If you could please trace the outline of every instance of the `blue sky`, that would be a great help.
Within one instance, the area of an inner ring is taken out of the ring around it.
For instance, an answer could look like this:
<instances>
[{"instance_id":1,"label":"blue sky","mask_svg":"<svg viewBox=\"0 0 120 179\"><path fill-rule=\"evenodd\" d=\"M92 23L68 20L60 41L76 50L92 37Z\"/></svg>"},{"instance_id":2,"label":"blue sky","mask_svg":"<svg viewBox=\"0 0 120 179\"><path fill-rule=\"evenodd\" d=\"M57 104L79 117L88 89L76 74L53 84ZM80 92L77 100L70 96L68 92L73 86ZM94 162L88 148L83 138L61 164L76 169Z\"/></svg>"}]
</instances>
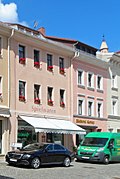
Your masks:
<instances>
[{"instance_id":1,"label":"blue sky","mask_svg":"<svg viewBox=\"0 0 120 179\"><path fill-rule=\"evenodd\" d=\"M111 52L120 50L120 22L119 24L120 18L120 0L64 0L0 0L0 4L4 6L1 7L5 7L5 5L11 5L13 2L16 7L11 6L11 11L15 14L15 18L10 22L16 21L20 23L28 24L27 25L32 28L34 27L34 21L38 21L38 27L45 27L46 31L46 35L73 39L78 40L94 47L99 48L101 44L103 34L105 35L105 39L108 45L110 53ZM1 8L0 11L0 20L1 22L3 18ZM5 10L6 14L4 16L9 12ZM8 19L10 21L10 14ZM8 16L4 21L7 20Z\"/></svg>"}]
</instances>

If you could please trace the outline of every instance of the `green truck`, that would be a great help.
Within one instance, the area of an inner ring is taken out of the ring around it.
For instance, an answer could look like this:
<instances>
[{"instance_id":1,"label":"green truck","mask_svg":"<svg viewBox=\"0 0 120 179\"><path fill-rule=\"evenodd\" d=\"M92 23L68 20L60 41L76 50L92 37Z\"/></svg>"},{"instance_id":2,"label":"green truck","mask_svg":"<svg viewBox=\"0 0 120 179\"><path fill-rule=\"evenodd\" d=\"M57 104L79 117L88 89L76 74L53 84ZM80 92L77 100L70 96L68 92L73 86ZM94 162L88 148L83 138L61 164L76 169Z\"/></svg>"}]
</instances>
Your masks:
<instances>
[{"instance_id":1,"label":"green truck","mask_svg":"<svg viewBox=\"0 0 120 179\"><path fill-rule=\"evenodd\" d=\"M89 133L88 133L80 144L77 149L77 156L76 154L77 161L84 160L94 162L94 161L99 162L103 162L101 163L107 164L111 161L117 162L120 161L120 133L102 132L91 132Z\"/></svg>"}]
</instances>

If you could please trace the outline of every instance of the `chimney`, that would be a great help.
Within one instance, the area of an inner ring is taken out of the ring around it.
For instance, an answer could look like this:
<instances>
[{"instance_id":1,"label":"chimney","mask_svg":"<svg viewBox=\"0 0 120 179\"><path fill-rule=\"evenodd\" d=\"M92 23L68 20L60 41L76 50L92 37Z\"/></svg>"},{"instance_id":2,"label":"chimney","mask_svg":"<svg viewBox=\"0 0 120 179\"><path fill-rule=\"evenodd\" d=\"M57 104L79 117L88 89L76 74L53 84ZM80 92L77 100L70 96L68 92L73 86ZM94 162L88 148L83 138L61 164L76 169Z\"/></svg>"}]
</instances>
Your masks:
<instances>
[{"instance_id":1,"label":"chimney","mask_svg":"<svg viewBox=\"0 0 120 179\"><path fill-rule=\"evenodd\" d=\"M37 30L43 35L45 35L45 29L46 28L42 27Z\"/></svg>"}]
</instances>

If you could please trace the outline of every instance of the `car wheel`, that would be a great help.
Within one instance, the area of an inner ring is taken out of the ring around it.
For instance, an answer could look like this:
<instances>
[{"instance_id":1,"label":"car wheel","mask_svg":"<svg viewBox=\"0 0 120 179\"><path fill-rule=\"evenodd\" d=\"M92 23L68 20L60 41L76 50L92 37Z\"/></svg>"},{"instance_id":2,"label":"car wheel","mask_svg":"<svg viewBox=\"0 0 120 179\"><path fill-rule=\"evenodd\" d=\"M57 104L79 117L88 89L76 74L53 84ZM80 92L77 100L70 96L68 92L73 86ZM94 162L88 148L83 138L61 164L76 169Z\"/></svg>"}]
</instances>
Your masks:
<instances>
[{"instance_id":1,"label":"car wheel","mask_svg":"<svg viewBox=\"0 0 120 179\"><path fill-rule=\"evenodd\" d=\"M70 158L68 157L67 156L64 160L63 166L64 165L65 167L69 167L70 165Z\"/></svg>"},{"instance_id":2,"label":"car wheel","mask_svg":"<svg viewBox=\"0 0 120 179\"><path fill-rule=\"evenodd\" d=\"M103 162L104 164L108 164L109 162L109 156L104 156Z\"/></svg>"},{"instance_id":3,"label":"car wheel","mask_svg":"<svg viewBox=\"0 0 120 179\"><path fill-rule=\"evenodd\" d=\"M40 159L38 157L34 157L36 158L33 158L31 163L31 167L36 169L40 167Z\"/></svg>"}]
</instances>

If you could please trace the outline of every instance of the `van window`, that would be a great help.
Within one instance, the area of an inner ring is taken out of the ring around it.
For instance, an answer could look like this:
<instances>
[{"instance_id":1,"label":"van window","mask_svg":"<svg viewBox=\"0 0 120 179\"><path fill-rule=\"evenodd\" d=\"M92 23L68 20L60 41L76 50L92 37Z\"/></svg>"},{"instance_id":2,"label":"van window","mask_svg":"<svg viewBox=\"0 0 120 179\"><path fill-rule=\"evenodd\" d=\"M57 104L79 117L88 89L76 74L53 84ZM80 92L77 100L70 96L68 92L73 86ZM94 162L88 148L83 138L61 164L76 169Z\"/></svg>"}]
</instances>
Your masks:
<instances>
[{"instance_id":1,"label":"van window","mask_svg":"<svg viewBox=\"0 0 120 179\"><path fill-rule=\"evenodd\" d=\"M101 147L105 146L105 145L108 140L108 138L104 138L90 137L89 138L87 137L82 141L84 142L80 145L85 146L90 146L97 147Z\"/></svg>"}]
</instances>

